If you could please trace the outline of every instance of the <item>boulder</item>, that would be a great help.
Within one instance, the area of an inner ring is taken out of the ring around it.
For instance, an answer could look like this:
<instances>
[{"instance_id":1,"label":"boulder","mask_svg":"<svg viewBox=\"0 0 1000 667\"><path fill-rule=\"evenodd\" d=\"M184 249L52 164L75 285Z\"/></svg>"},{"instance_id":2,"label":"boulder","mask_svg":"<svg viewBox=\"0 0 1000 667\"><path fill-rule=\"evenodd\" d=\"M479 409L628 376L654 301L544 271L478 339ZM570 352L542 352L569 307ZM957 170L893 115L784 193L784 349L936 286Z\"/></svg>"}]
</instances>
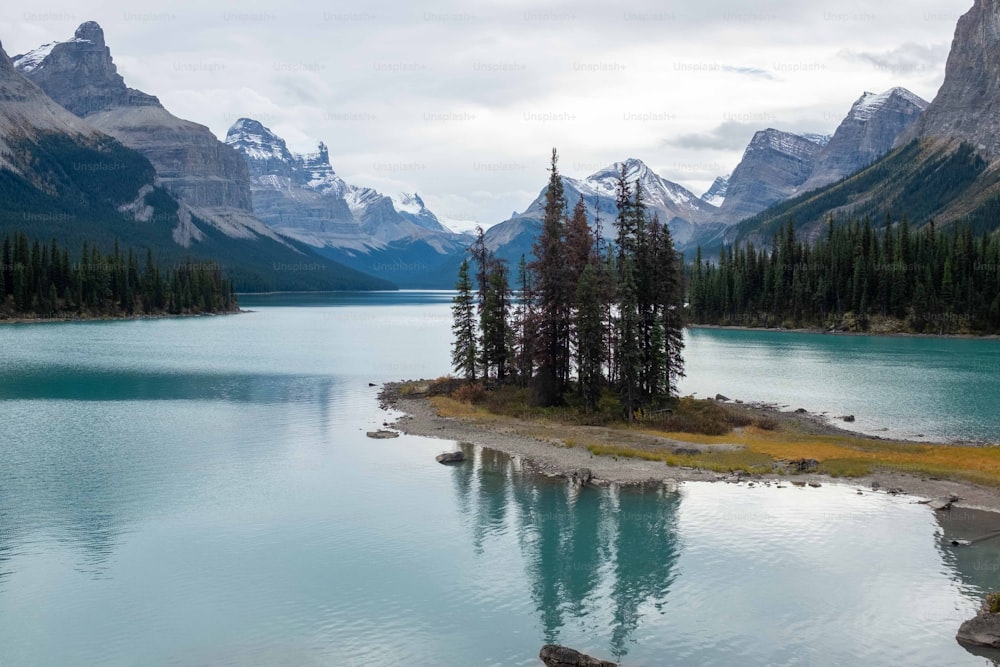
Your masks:
<instances>
[{"instance_id":1,"label":"boulder","mask_svg":"<svg viewBox=\"0 0 1000 667\"><path fill-rule=\"evenodd\" d=\"M819 467L819 461L814 459L804 459L797 459L788 461L788 467L797 472L813 472Z\"/></svg>"},{"instance_id":2,"label":"boulder","mask_svg":"<svg viewBox=\"0 0 1000 667\"><path fill-rule=\"evenodd\" d=\"M1000 614L992 614L984 604L975 617L962 624L955 638L961 643L979 647L1000 648Z\"/></svg>"},{"instance_id":3,"label":"boulder","mask_svg":"<svg viewBox=\"0 0 1000 667\"><path fill-rule=\"evenodd\" d=\"M731 399L721 394L717 394L715 398L716 401L727 402L731 400Z\"/></svg>"},{"instance_id":4,"label":"boulder","mask_svg":"<svg viewBox=\"0 0 1000 667\"><path fill-rule=\"evenodd\" d=\"M803 408L799 408L795 410L796 415L797 414L806 414L809 412L805 409Z\"/></svg>"},{"instance_id":5,"label":"boulder","mask_svg":"<svg viewBox=\"0 0 1000 667\"><path fill-rule=\"evenodd\" d=\"M852 423L856 421L856 417L853 415L847 415L842 417L843 422Z\"/></svg>"},{"instance_id":6,"label":"boulder","mask_svg":"<svg viewBox=\"0 0 1000 667\"><path fill-rule=\"evenodd\" d=\"M367 432L367 437L374 439L389 439L398 438L400 434L396 432L383 430Z\"/></svg>"},{"instance_id":7,"label":"boulder","mask_svg":"<svg viewBox=\"0 0 1000 667\"><path fill-rule=\"evenodd\" d=\"M597 659L569 648L556 645L544 645L539 654L539 658L548 667L617 667L617 663Z\"/></svg>"},{"instance_id":8,"label":"boulder","mask_svg":"<svg viewBox=\"0 0 1000 667\"><path fill-rule=\"evenodd\" d=\"M586 468L581 468L581 469L574 471L567 476L575 487L580 487L588 485L593 479L593 474L591 470Z\"/></svg>"},{"instance_id":9,"label":"boulder","mask_svg":"<svg viewBox=\"0 0 1000 667\"><path fill-rule=\"evenodd\" d=\"M466 459L465 454L459 450L458 452L444 453L441 454L436 457L436 462L443 464L456 464L463 463Z\"/></svg>"}]
</instances>

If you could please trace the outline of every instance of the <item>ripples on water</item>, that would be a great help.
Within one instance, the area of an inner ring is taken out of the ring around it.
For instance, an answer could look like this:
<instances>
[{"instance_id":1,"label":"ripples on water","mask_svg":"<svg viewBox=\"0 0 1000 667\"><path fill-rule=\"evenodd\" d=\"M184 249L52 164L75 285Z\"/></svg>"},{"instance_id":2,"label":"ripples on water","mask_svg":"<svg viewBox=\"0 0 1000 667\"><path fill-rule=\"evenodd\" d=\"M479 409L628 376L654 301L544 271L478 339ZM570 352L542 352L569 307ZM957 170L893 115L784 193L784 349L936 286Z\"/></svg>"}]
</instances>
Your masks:
<instances>
[{"instance_id":1,"label":"ripples on water","mask_svg":"<svg viewBox=\"0 0 1000 667\"><path fill-rule=\"evenodd\" d=\"M255 303L259 312L232 318L21 327L0 331L0 665L109 665L142 664L535 665L540 644L556 640L629 665L840 664L983 665L954 642L954 631L1000 572L1000 547L989 542L959 551L947 544L952 537L979 532L987 520L954 513L941 526L926 506L840 489L750 489L721 485L687 485L680 492L572 489L526 473L517 459L466 446L473 462L452 469L435 464L433 456L455 444L412 437L373 442L363 435L384 420L369 382L438 374L447 361L448 298L396 295L381 306L350 297L280 308Z\"/></svg>"}]
</instances>

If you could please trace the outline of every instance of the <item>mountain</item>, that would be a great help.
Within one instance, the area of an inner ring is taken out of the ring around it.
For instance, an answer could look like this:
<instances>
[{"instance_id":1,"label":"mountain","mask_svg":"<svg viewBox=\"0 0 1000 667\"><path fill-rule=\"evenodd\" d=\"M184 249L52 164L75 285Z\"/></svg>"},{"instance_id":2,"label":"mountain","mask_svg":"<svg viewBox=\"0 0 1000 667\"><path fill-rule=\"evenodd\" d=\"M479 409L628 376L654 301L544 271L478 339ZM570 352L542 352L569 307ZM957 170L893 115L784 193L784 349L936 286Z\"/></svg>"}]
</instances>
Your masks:
<instances>
[{"instance_id":1,"label":"mountain","mask_svg":"<svg viewBox=\"0 0 1000 667\"><path fill-rule=\"evenodd\" d=\"M615 189L619 175L624 167L627 182L631 184L640 183L649 216L655 215L670 228L678 248L686 247L697 235L701 226L709 221L717 212L716 207L698 197L682 186L662 178L640 160L632 158L617 162L583 179L562 176L567 203L571 210L582 197L585 204L588 221L592 227L600 220L604 238L614 238L615 232L613 224L617 213ZM540 230L544 213L546 186L524 212L487 230L485 237L488 246L499 256L515 264L522 254L530 255L532 245Z\"/></svg>"},{"instance_id":2,"label":"mountain","mask_svg":"<svg viewBox=\"0 0 1000 667\"><path fill-rule=\"evenodd\" d=\"M14 66L62 106L94 127L147 157L156 169L161 183L197 216L230 237L250 239L266 236L280 243L280 238L253 216L249 177L244 163L236 153L217 139L207 127L175 117L166 110L155 96L128 87L114 64L103 30L98 23L91 21L80 25L72 39L64 42L52 42L13 59ZM195 225L183 243L190 244L202 230Z\"/></svg>"},{"instance_id":3,"label":"mountain","mask_svg":"<svg viewBox=\"0 0 1000 667\"><path fill-rule=\"evenodd\" d=\"M701 199L712 206L719 207L723 204L727 195L730 179L727 175L726 177L717 177L710 188L701 196Z\"/></svg>"},{"instance_id":4,"label":"mountain","mask_svg":"<svg viewBox=\"0 0 1000 667\"><path fill-rule=\"evenodd\" d=\"M203 221L163 186L152 163L145 157L62 107L24 77L0 46L0 232L21 231L40 241L54 239L77 250L85 241L108 250L116 243L140 252L150 248L161 263L206 262L219 266L242 291L286 289L384 289L392 286L324 259L295 242L273 240L270 236L253 239L235 239Z\"/></svg>"},{"instance_id":5,"label":"mountain","mask_svg":"<svg viewBox=\"0 0 1000 667\"><path fill-rule=\"evenodd\" d=\"M916 121L897 137L894 150L860 171L821 189L806 192L745 221L728 232L727 241L746 239L766 240L790 219L805 235L817 235L831 216L839 220L868 216L876 226L906 217L914 227L933 221L939 226L964 223L978 233L1000 228L1000 144L997 114L1000 109L1000 35L1000 0L976 0L973 7L959 20L948 61L944 81L938 93Z\"/></svg>"},{"instance_id":6,"label":"mountain","mask_svg":"<svg viewBox=\"0 0 1000 667\"><path fill-rule=\"evenodd\" d=\"M327 145L320 143L316 152L302 155L292 153L282 138L258 121L242 117L228 130L226 141L244 160L250 175L254 210L267 225L284 235L312 246L321 254L374 275L380 275L404 287L451 287L454 282L454 273L436 271L454 253L463 252L472 240L467 236L453 233L442 224L417 194L402 194L395 197L386 196L373 189L348 184L333 170Z\"/></svg>"},{"instance_id":7,"label":"mountain","mask_svg":"<svg viewBox=\"0 0 1000 667\"><path fill-rule=\"evenodd\" d=\"M890 152L899 136L913 125L928 106L927 102L904 88L897 87L880 94L866 92L856 101L827 144L816 157L812 173L798 189L800 193L828 185L856 172Z\"/></svg>"},{"instance_id":8,"label":"mountain","mask_svg":"<svg viewBox=\"0 0 1000 667\"><path fill-rule=\"evenodd\" d=\"M914 139L941 142L952 145L965 141L991 163L1000 158L1000 50L1000 2L996 0L975 0L973 7L959 19L946 67L945 79L934 100L911 130L901 137L899 144L904 144Z\"/></svg>"},{"instance_id":9,"label":"mountain","mask_svg":"<svg viewBox=\"0 0 1000 667\"><path fill-rule=\"evenodd\" d=\"M738 222L792 196L811 175L817 157L823 148L822 139L815 135L806 137L770 128L756 133L745 151L741 161L730 177L725 199L720 208L718 219L726 223Z\"/></svg>"}]
</instances>

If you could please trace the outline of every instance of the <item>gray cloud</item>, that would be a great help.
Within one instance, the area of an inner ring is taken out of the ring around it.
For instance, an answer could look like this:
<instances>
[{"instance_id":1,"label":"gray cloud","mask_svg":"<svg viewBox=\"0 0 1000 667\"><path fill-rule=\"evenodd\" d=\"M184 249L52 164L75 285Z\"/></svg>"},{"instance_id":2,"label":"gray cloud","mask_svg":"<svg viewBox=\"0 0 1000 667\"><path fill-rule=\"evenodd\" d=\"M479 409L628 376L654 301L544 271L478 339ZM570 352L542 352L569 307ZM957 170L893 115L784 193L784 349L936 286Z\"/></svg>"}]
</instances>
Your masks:
<instances>
[{"instance_id":1,"label":"gray cloud","mask_svg":"<svg viewBox=\"0 0 1000 667\"><path fill-rule=\"evenodd\" d=\"M8 2L0 8L0 38L10 54L22 53L48 41L69 38L83 20L100 21L120 71L129 84L158 96L174 114L205 124L221 137L238 116L257 116L287 139L293 151L312 150L321 138L330 146L335 169L346 178L387 190L416 191L454 217L493 224L524 208L544 184L548 151L555 144L576 176L631 155L642 159L694 191L702 191L715 175L731 171L755 131L771 126L794 132L830 132L862 92L903 85L929 100L939 86L956 17L969 9L970 0L882 0L875 8L869 0L841 0L836 7L783 0L722 0L654 5L638 0L612 4L599 0L488 0L473 5L459 0L374 0L345 4L304 0L289 7L262 0L246 0L235 10L215 0L176 0L159 10L140 9L130 0L105 0L83 11L78 0L46 0L43 10ZM427 170L387 175L371 167L383 162L420 162ZM470 167L476 163L515 163L526 168L500 173ZM223 65L208 73L201 64Z\"/></svg>"},{"instance_id":2,"label":"gray cloud","mask_svg":"<svg viewBox=\"0 0 1000 667\"><path fill-rule=\"evenodd\" d=\"M773 80L776 77L770 72L763 69L751 67L739 67L727 65L722 66L722 70L728 72L747 76Z\"/></svg>"},{"instance_id":3,"label":"gray cloud","mask_svg":"<svg viewBox=\"0 0 1000 667\"><path fill-rule=\"evenodd\" d=\"M922 44L908 42L893 49L879 52L843 50L840 54L844 58L869 64L877 71L901 77L923 76L943 70L949 51L948 43Z\"/></svg>"},{"instance_id":4,"label":"gray cloud","mask_svg":"<svg viewBox=\"0 0 1000 667\"><path fill-rule=\"evenodd\" d=\"M761 122L743 122L732 120L726 121L706 133L691 133L668 139L664 142L667 146L690 149L727 150L741 150L745 148L756 131L770 126L762 116Z\"/></svg>"}]
</instances>

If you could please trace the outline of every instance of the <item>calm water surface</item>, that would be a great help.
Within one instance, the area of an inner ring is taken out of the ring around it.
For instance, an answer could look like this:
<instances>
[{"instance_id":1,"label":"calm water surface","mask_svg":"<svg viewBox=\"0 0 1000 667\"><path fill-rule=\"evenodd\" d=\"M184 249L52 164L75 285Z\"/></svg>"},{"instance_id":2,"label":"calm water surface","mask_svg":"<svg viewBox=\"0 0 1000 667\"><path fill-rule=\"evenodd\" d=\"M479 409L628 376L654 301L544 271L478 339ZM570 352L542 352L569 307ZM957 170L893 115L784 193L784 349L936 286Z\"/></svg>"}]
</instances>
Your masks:
<instances>
[{"instance_id":1,"label":"calm water surface","mask_svg":"<svg viewBox=\"0 0 1000 667\"><path fill-rule=\"evenodd\" d=\"M950 537L981 532L992 520L958 512L944 525L925 507L833 486L804 490L688 484L678 493L572 489L528 476L515 459L468 447L473 463L445 469L432 456L457 444L412 437L373 442L363 434L385 421L369 382L441 375L448 367L450 320L446 293L244 298L255 312L234 317L2 327L0 340L0 665L535 665L540 644L557 640L630 665L987 665L954 643L954 633L985 588L1000 585L1000 550L989 542L962 550L947 546ZM986 380L950 402L939 400L956 379L976 381L994 349L953 342L787 339L778 335L695 331L690 340L687 390L777 401L813 409L846 410L893 428L893 419L926 433L952 430L959 437L996 437L997 425L975 406L995 404L998 389ZM937 392L938 401L908 401L910 376ZM876 362L905 380L894 386L886 369L866 379L860 369ZM931 347L946 357L971 355L963 366L928 360ZM785 365L776 376L762 375L777 360ZM825 365L830 375L817 384L815 368ZM874 394L886 400L870 412Z\"/></svg>"}]
</instances>

